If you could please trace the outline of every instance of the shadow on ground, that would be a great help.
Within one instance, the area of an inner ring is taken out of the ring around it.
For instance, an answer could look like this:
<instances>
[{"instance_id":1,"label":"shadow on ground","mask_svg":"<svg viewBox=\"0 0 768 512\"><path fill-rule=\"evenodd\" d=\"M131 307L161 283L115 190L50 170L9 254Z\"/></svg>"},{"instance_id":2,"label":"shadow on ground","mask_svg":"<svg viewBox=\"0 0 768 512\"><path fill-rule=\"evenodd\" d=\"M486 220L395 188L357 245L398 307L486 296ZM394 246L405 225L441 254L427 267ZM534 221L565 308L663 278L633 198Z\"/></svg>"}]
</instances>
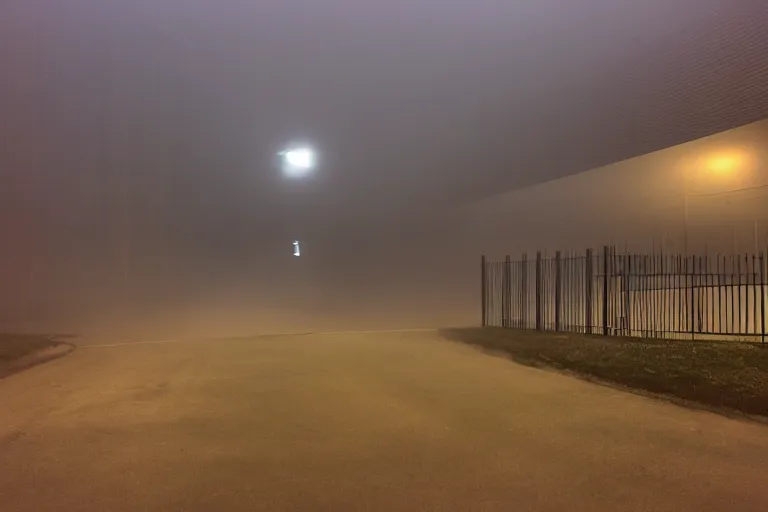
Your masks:
<instances>
[{"instance_id":1,"label":"shadow on ground","mask_svg":"<svg viewBox=\"0 0 768 512\"><path fill-rule=\"evenodd\" d=\"M45 335L0 333L0 379L23 370L65 355L74 349L74 345L63 341L73 337L66 335Z\"/></svg>"}]
</instances>

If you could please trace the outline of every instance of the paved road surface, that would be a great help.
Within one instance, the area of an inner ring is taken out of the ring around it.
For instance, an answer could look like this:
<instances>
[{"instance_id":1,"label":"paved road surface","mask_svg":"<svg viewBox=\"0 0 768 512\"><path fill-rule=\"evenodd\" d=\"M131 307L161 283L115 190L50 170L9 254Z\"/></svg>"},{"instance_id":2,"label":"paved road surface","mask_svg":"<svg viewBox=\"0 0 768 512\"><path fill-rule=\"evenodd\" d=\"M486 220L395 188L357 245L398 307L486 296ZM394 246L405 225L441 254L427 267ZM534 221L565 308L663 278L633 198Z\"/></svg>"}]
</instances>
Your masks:
<instances>
[{"instance_id":1,"label":"paved road surface","mask_svg":"<svg viewBox=\"0 0 768 512\"><path fill-rule=\"evenodd\" d=\"M0 511L30 511L368 511L447 510L550 511L768 511L768 427L694 411L526 367L439 338L433 331L299 336L82 347L69 356L0 381Z\"/></svg>"}]
</instances>

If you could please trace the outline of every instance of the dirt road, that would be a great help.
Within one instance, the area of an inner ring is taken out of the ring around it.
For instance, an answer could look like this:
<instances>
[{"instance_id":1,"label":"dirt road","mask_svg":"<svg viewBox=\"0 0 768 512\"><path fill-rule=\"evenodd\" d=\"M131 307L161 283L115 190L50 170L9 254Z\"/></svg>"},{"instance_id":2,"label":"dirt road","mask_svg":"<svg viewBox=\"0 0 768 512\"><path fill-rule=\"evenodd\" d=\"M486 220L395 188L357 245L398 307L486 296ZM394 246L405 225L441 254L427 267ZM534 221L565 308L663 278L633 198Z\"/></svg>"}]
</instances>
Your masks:
<instances>
[{"instance_id":1,"label":"dirt road","mask_svg":"<svg viewBox=\"0 0 768 512\"><path fill-rule=\"evenodd\" d=\"M768 507L768 427L686 409L513 363L440 338L436 332L386 332L267 337L219 340L83 346L70 355L0 381L0 509L4 511L285 511L525 510L548 511L759 511Z\"/></svg>"}]
</instances>

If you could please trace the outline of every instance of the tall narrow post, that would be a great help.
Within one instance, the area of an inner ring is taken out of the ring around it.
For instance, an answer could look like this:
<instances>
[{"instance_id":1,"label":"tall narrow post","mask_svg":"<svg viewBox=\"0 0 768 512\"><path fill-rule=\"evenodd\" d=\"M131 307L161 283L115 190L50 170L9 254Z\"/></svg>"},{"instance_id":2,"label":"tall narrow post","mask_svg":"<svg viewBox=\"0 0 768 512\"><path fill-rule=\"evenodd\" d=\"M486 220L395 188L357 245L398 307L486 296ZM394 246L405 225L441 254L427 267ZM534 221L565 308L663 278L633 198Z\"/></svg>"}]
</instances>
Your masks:
<instances>
[{"instance_id":1,"label":"tall narrow post","mask_svg":"<svg viewBox=\"0 0 768 512\"><path fill-rule=\"evenodd\" d=\"M561 298L562 290L562 263L561 252L557 250L555 260L555 303L554 307L555 321L555 332L561 332L561 308L562 296Z\"/></svg>"},{"instance_id":2,"label":"tall narrow post","mask_svg":"<svg viewBox=\"0 0 768 512\"><path fill-rule=\"evenodd\" d=\"M486 256L482 254L481 259L481 324L483 327L487 326L487 263Z\"/></svg>"},{"instance_id":3,"label":"tall narrow post","mask_svg":"<svg viewBox=\"0 0 768 512\"><path fill-rule=\"evenodd\" d=\"M759 259L760 271L761 300L761 343L765 345L766 339L766 285L765 281L766 277L766 262L764 253L760 253Z\"/></svg>"},{"instance_id":4,"label":"tall narrow post","mask_svg":"<svg viewBox=\"0 0 768 512\"><path fill-rule=\"evenodd\" d=\"M510 317L511 319L511 256L506 255L503 271L502 298L502 327L507 328L511 327Z\"/></svg>"},{"instance_id":5,"label":"tall narrow post","mask_svg":"<svg viewBox=\"0 0 768 512\"><path fill-rule=\"evenodd\" d=\"M592 249L588 249L586 253L585 270L585 329L587 334L593 334L593 314L592 310L593 306L593 296L592 292L593 286L593 253Z\"/></svg>"},{"instance_id":6,"label":"tall narrow post","mask_svg":"<svg viewBox=\"0 0 768 512\"><path fill-rule=\"evenodd\" d=\"M696 261L696 257L691 256L691 263L690 282L691 286L690 295L690 329L691 339L694 340L695 338L695 321L696 317L695 312L695 281Z\"/></svg>"},{"instance_id":7,"label":"tall narrow post","mask_svg":"<svg viewBox=\"0 0 768 512\"><path fill-rule=\"evenodd\" d=\"M623 281L624 285L623 304L624 306L623 311L624 323L621 327L622 331L622 335L628 336L632 336L631 321L631 306L632 268L632 256L625 252L623 257L624 261L623 268Z\"/></svg>"},{"instance_id":8,"label":"tall narrow post","mask_svg":"<svg viewBox=\"0 0 768 512\"><path fill-rule=\"evenodd\" d=\"M687 194L684 194L684 254L687 258L689 247L689 236L688 232L689 218L689 198Z\"/></svg>"},{"instance_id":9,"label":"tall narrow post","mask_svg":"<svg viewBox=\"0 0 768 512\"><path fill-rule=\"evenodd\" d=\"M527 254L523 254L521 262L521 327L524 329L530 329L529 318L529 299L530 301L528 286L528 261Z\"/></svg>"},{"instance_id":10,"label":"tall narrow post","mask_svg":"<svg viewBox=\"0 0 768 512\"><path fill-rule=\"evenodd\" d=\"M538 251L536 259L536 281L535 285L536 303L535 305L536 309L536 331L543 331L542 324L542 256L540 251Z\"/></svg>"},{"instance_id":11,"label":"tall narrow post","mask_svg":"<svg viewBox=\"0 0 768 512\"><path fill-rule=\"evenodd\" d=\"M603 283L602 306L602 325L603 335L607 336L609 333L609 324L608 320L609 308L608 298L609 292L609 266L610 250L608 246L604 246L603 255Z\"/></svg>"}]
</instances>

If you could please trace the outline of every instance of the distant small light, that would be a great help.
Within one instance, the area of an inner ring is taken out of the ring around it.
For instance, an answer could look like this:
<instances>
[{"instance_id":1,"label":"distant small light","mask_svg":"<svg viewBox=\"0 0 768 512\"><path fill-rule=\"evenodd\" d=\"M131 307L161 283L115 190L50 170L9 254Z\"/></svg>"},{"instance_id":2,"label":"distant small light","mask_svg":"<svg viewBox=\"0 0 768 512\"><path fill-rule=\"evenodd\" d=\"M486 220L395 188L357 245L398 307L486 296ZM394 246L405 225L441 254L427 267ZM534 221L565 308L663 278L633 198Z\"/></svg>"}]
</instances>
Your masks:
<instances>
[{"instance_id":1,"label":"distant small light","mask_svg":"<svg viewBox=\"0 0 768 512\"><path fill-rule=\"evenodd\" d=\"M301 255L300 250L300 244L298 240L294 240L293 242L293 246L294 250L293 254L295 257L299 257Z\"/></svg>"}]
</instances>

